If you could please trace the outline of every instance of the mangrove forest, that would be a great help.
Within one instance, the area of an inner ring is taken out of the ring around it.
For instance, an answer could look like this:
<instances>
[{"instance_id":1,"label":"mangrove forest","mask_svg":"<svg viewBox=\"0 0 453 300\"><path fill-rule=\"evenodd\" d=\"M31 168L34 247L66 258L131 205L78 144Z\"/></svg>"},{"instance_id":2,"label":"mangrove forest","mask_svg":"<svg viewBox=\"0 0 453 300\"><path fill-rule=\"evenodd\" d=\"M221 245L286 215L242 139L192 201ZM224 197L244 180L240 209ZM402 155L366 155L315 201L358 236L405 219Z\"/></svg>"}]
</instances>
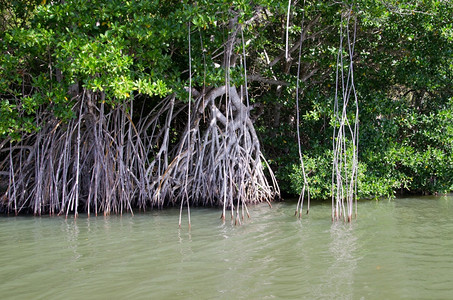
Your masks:
<instances>
[{"instance_id":1,"label":"mangrove forest","mask_svg":"<svg viewBox=\"0 0 453 300\"><path fill-rule=\"evenodd\" d=\"M401 194L434 195L453 191L453 2L444 0L422 1L369 0L343 1L261 0L153 0L0 0L0 212L5 214L74 215L122 214L174 206L183 211L199 206L219 207L222 219L231 218L238 224L248 215L250 204L268 203L288 197L300 197L295 212L300 216L310 210L310 201L332 199L332 218L350 221L357 213L357 200L391 197Z\"/></svg>"}]
</instances>

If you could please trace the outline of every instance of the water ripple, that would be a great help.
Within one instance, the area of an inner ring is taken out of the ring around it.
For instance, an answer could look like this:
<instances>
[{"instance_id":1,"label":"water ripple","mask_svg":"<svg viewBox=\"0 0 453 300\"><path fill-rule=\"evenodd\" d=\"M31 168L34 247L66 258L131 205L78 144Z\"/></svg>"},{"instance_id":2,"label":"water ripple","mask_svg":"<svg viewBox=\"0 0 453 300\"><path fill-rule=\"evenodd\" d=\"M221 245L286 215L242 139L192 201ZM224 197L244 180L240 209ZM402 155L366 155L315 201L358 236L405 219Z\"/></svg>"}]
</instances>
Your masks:
<instances>
[{"instance_id":1,"label":"water ripple","mask_svg":"<svg viewBox=\"0 0 453 300\"><path fill-rule=\"evenodd\" d=\"M453 212L453 196L441 198L411 198L377 202L363 202L359 204L359 218L351 224L330 221L330 205L314 204L309 215L299 219L293 216L295 204L276 203L272 209L264 205L248 207L253 218L244 220L241 226L233 226L228 219L224 224L219 219L219 211L214 209L192 209L192 228L188 230L186 222L178 229L178 210L153 211L145 214L73 219L57 217L26 217L0 218L0 287L3 299L78 299L82 298L187 299L394 299L406 298L447 299L451 296L453 272L453 223L450 216Z\"/></svg>"}]
</instances>

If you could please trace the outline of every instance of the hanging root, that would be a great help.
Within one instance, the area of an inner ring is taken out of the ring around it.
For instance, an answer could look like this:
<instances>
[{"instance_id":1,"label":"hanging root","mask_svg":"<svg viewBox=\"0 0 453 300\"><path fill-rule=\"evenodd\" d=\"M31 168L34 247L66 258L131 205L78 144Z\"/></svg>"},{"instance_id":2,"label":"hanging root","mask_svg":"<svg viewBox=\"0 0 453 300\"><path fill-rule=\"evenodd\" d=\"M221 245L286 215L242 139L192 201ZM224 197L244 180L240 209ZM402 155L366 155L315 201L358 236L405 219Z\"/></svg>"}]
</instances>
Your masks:
<instances>
[{"instance_id":1,"label":"hanging root","mask_svg":"<svg viewBox=\"0 0 453 300\"><path fill-rule=\"evenodd\" d=\"M300 125L299 127L300 122L299 101L299 88L300 72L302 44L304 37L304 29L305 9L303 14L300 38L299 52L298 59L297 77L296 92L296 122L298 145L298 150L304 182L303 185L296 208L295 217L298 213L298 217L301 218L303 209L303 205L305 197L305 194L307 194L307 209L306 213L309 214L310 204L310 192L306 173L302 154L300 132ZM288 9L288 16L289 14L290 2L289 0ZM304 8L305 6L305 0L304 2Z\"/></svg>"},{"instance_id":2,"label":"hanging root","mask_svg":"<svg viewBox=\"0 0 453 300\"><path fill-rule=\"evenodd\" d=\"M353 207L355 203L357 215L357 184L358 162L358 128L359 124L358 115L358 103L357 94L354 83L354 68L353 63L354 49L356 34L356 20L354 19L353 29L351 34L350 26L352 15L352 8L348 8L342 16L342 24L340 32L340 46L337 56L336 89L334 111L335 120L333 138L333 152L332 191L332 220L337 220L342 219L346 222L351 222L352 218ZM351 122L348 117L348 109L352 107L355 111L355 119ZM352 96L354 102L350 101Z\"/></svg>"}]
</instances>

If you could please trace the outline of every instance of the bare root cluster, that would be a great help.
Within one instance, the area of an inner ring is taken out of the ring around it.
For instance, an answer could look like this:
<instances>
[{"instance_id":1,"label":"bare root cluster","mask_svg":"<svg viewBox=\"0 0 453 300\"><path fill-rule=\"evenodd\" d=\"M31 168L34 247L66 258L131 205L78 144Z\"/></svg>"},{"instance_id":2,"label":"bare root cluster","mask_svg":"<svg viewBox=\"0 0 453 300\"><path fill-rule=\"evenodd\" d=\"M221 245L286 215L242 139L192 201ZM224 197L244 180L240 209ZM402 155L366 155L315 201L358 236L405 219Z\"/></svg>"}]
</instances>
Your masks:
<instances>
[{"instance_id":1,"label":"bare root cluster","mask_svg":"<svg viewBox=\"0 0 453 300\"><path fill-rule=\"evenodd\" d=\"M172 205L217 206L223 207L223 218L228 208L239 219L239 210L247 212L247 204L265 201L269 202L280 194L272 172L269 173L270 183L265 175L265 170L257 136L249 116L249 109L242 101L235 87L216 87L196 97L192 103L193 113L189 114L190 120L186 119L188 103L181 102L173 96L165 98L152 112L133 121L133 100L113 109L106 107L102 94L85 91L79 96L73 109L77 117L67 122L62 122L44 111L38 114L38 125L41 129L37 133L25 135L20 142L7 141L1 144L0 174L2 182L8 182L1 193L1 210L17 213L24 211L36 214L65 214L83 212L98 214L132 212L134 208L143 209Z\"/></svg>"},{"instance_id":2,"label":"bare root cluster","mask_svg":"<svg viewBox=\"0 0 453 300\"><path fill-rule=\"evenodd\" d=\"M168 203L173 204L203 206L223 206L222 218L225 218L226 209L230 209L232 215L238 223L241 219L239 215L241 208L243 218L244 213L248 213L246 204L266 201L270 203L279 193L278 186L272 173L269 168L270 183L265 175L264 160L261 153L258 138L249 116L249 108L245 105L234 87L221 86L210 90L203 94L197 94L190 120L180 135L176 144L171 144L173 123L179 120L178 115L188 110L182 108L178 108L174 98L170 97L163 102L158 114L161 118L153 118L145 124L143 132L159 132L149 136L156 137L149 142L155 149L150 162L152 201L153 205L161 207Z\"/></svg>"}]
</instances>

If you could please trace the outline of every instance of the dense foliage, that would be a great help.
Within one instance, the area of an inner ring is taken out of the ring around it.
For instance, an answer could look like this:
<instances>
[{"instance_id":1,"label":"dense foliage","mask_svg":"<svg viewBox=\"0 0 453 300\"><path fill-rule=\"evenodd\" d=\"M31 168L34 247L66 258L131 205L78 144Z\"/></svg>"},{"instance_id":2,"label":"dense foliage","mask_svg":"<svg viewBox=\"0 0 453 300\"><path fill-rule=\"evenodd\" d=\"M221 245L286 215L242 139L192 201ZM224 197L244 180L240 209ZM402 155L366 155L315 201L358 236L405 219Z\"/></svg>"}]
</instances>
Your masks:
<instances>
[{"instance_id":1,"label":"dense foliage","mask_svg":"<svg viewBox=\"0 0 453 300\"><path fill-rule=\"evenodd\" d=\"M340 3L333 1L292 1L288 11L288 1L257 0L253 1L155 1L135 0L91 1L83 0L61 1L2 1L0 5L0 173L1 193L5 192L10 175L11 149L27 139L35 141L37 133L69 124L80 116L83 106L90 112L95 107L112 111L119 107L133 117L135 123L158 107L160 100L172 95L181 102L181 112L193 91L205 95L210 89L224 85L226 81L239 89L243 102L247 102L263 151L283 190L290 194L299 194L302 182L298 154L295 113L295 99L299 48L301 44L300 85L301 141L312 197L320 199L328 198L331 192L332 136L332 119L335 90L335 74L341 17L350 7L357 22L357 34L354 77L359 97L360 116L359 171L359 196L364 197L392 196L396 192L435 193L453 191L453 3L449 1L382 1L364 0ZM181 113L172 127L170 143L177 144L184 131L184 118ZM81 95L90 95L90 101L80 103ZM131 119L130 131L135 130Z\"/></svg>"},{"instance_id":2,"label":"dense foliage","mask_svg":"<svg viewBox=\"0 0 453 300\"><path fill-rule=\"evenodd\" d=\"M360 104L360 146L361 176L358 194L362 197L393 196L396 192L433 193L452 191L453 186L453 143L452 134L453 58L452 3L448 1L426 1L422 3L410 4L379 5L368 2L358 2L358 7L363 9L359 19L357 48L359 52L356 59L356 80ZM328 133L319 141L317 132L310 133L310 146L314 151L306 151L315 193L322 198L327 198L330 192L328 163L331 155L328 145L321 143L328 141L330 135L328 126L329 112L325 107L330 107L332 91L329 87L329 78L326 84L317 86L319 90L312 101L306 99L305 103L309 104L305 117L305 128L313 128ZM295 192L300 184L300 177L291 168L286 170L292 179Z\"/></svg>"}]
</instances>

